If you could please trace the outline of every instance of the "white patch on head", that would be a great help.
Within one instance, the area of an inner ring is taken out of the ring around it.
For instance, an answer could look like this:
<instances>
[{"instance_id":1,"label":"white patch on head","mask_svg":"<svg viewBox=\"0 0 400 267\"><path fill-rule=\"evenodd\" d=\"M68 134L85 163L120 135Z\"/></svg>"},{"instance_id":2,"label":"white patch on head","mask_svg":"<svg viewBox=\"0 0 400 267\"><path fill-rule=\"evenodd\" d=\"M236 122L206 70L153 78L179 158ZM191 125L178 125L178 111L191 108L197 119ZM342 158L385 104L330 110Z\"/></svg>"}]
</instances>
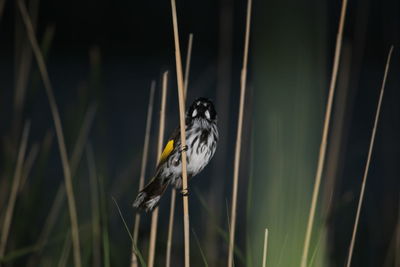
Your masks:
<instances>
[{"instance_id":1,"label":"white patch on head","mask_svg":"<svg viewBox=\"0 0 400 267\"><path fill-rule=\"evenodd\" d=\"M206 107L209 105L207 103L203 103L203 106Z\"/></svg>"},{"instance_id":2,"label":"white patch on head","mask_svg":"<svg viewBox=\"0 0 400 267\"><path fill-rule=\"evenodd\" d=\"M197 109L193 109L195 110L192 112L192 117L196 117L198 112L197 113Z\"/></svg>"},{"instance_id":3,"label":"white patch on head","mask_svg":"<svg viewBox=\"0 0 400 267\"><path fill-rule=\"evenodd\" d=\"M210 114L208 110L206 110L205 113L206 118L209 119L210 119Z\"/></svg>"},{"instance_id":4,"label":"white patch on head","mask_svg":"<svg viewBox=\"0 0 400 267\"><path fill-rule=\"evenodd\" d=\"M198 101L197 103L198 107L201 103L201 101Z\"/></svg>"}]
</instances>

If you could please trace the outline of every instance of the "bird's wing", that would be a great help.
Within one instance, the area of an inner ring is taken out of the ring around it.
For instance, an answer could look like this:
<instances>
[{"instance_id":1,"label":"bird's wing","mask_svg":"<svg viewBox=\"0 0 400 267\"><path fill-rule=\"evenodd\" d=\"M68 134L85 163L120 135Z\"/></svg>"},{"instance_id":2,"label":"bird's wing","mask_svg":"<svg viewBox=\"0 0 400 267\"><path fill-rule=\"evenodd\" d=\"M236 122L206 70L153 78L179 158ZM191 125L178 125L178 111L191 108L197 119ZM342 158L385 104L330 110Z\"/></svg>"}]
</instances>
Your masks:
<instances>
[{"instance_id":1,"label":"bird's wing","mask_svg":"<svg viewBox=\"0 0 400 267\"><path fill-rule=\"evenodd\" d=\"M180 137L180 133L179 126L173 133L169 139L168 139L167 143L164 148L157 166L158 167L165 163L168 158L172 153L177 145L180 145L180 141L179 143Z\"/></svg>"}]
</instances>

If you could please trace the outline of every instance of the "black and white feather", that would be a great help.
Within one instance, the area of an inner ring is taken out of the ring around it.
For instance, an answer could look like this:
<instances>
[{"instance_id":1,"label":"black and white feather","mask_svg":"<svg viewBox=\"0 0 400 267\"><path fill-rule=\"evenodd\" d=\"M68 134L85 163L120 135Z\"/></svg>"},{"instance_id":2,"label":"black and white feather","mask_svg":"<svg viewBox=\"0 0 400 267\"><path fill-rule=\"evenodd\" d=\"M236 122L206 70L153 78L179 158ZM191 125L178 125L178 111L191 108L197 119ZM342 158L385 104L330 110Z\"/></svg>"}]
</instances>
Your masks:
<instances>
[{"instance_id":1,"label":"black and white feather","mask_svg":"<svg viewBox=\"0 0 400 267\"><path fill-rule=\"evenodd\" d=\"M189 180L203 170L215 153L218 141L217 116L213 103L209 100L205 98L199 98L193 102L186 114L186 129L187 161L187 172ZM178 126L169 140L156 170L156 174L153 178L138 195L133 205L138 208L144 209L147 211L151 211L157 206L159 201L169 184L173 184L177 189L181 188L182 182L181 149L180 130ZM172 150L168 151L169 146L167 146L172 144Z\"/></svg>"}]
</instances>

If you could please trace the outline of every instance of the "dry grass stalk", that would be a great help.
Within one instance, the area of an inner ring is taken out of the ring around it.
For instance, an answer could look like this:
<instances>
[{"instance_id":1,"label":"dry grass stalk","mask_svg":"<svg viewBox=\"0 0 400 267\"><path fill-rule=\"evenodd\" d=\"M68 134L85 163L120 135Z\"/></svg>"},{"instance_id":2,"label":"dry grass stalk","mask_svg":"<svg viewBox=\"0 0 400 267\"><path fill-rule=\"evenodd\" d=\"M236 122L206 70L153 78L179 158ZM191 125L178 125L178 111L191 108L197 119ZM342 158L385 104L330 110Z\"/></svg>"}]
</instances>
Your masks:
<instances>
[{"instance_id":1,"label":"dry grass stalk","mask_svg":"<svg viewBox=\"0 0 400 267\"><path fill-rule=\"evenodd\" d=\"M368 153L367 159L364 172L361 188L357 209L356 214L351 241L348 254L348 258L346 266L349 267L351 266L353 252L356 235L358 227L360 214L363 202L365 190L366 183L369 169L371 158L375 140L376 132L380 114L382 101L384 93L387 76L389 69L392 54L393 50L393 45L390 49L387 59L384 75L380 91L380 94L377 107L371 138Z\"/></svg>"},{"instance_id":2,"label":"dry grass stalk","mask_svg":"<svg viewBox=\"0 0 400 267\"><path fill-rule=\"evenodd\" d=\"M87 111L84 118L81 129L80 129L78 138L76 143L71 158L70 156L71 175L74 176L79 164L86 141L88 137L90 128L93 122L95 116L96 106L91 106ZM39 254L45 245L52 230L59 216L65 195L65 188L64 184L61 184L58 189L56 196L52 204L49 214L46 219L45 224L39 236L37 243ZM31 258L28 263L27 267L36 266L33 258Z\"/></svg>"},{"instance_id":3,"label":"dry grass stalk","mask_svg":"<svg viewBox=\"0 0 400 267\"><path fill-rule=\"evenodd\" d=\"M327 140L329 129L333 99L335 90L340 59L342 43L343 30L345 21L346 10L347 6L347 0L343 0L342 5L340 18L339 25L336 42L335 51L332 74L331 78L328 98L324 122L322 137L319 153L317 169L313 191L310 210L308 220L302 256L301 261L301 267L306 267L307 265L308 254L310 243L315 214L316 207L320 188L321 180L324 164L326 154Z\"/></svg>"},{"instance_id":4,"label":"dry grass stalk","mask_svg":"<svg viewBox=\"0 0 400 267\"><path fill-rule=\"evenodd\" d=\"M66 188L71 225L72 240L74 255L74 263L76 267L81 267L81 259L79 239L78 221L75 200L73 189L70 166L68 160L60 116L58 110L52 88L46 65L35 35L33 26L25 5L22 0L18 0L18 6L24 23L26 27L27 35L32 47L33 53L34 53L48 98L56 132L64 175Z\"/></svg>"},{"instance_id":5,"label":"dry grass stalk","mask_svg":"<svg viewBox=\"0 0 400 267\"><path fill-rule=\"evenodd\" d=\"M163 75L162 97L161 98L160 118L159 127L158 139L157 154L157 162L159 161L162 153L164 138L165 120L166 98L167 94L168 74L167 70ZM157 206L154 210L152 214L151 226L150 241L149 247L148 264L149 267L154 267L155 252L156 246L157 226L159 210Z\"/></svg>"},{"instance_id":6,"label":"dry grass stalk","mask_svg":"<svg viewBox=\"0 0 400 267\"><path fill-rule=\"evenodd\" d=\"M144 186L145 176L147 164L148 156L149 139L150 137L153 108L155 87L156 83L153 80L150 87L150 94L147 113L145 133L144 144L142 158L140 175L139 182L139 192ZM133 240L134 244L132 244L131 263L131 267L138 267L138 260L135 251L135 247L137 244L139 231L140 221L140 214L138 211L135 216L134 228L133 233Z\"/></svg>"},{"instance_id":7,"label":"dry grass stalk","mask_svg":"<svg viewBox=\"0 0 400 267\"><path fill-rule=\"evenodd\" d=\"M182 182L183 204L184 226L184 257L185 267L190 267L190 243L189 220L189 211L188 194L187 165L186 150L182 148L186 148L186 136L185 113L185 106L184 85L183 78L182 63L180 49L178 26L175 0L171 0L171 4L172 12L174 35L176 68L178 89L179 105L180 129L182 151L181 155L182 167Z\"/></svg>"},{"instance_id":8,"label":"dry grass stalk","mask_svg":"<svg viewBox=\"0 0 400 267\"><path fill-rule=\"evenodd\" d=\"M23 172L19 189L19 192L21 192L29 176L31 170L39 152L39 146L36 142L35 144L33 144L31 149L25 161L23 168Z\"/></svg>"},{"instance_id":9,"label":"dry grass stalk","mask_svg":"<svg viewBox=\"0 0 400 267\"><path fill-rule=\"evenodd\" d=\"M8 206L7 204L4 221L2 227L0 243L0 259L4 256L8 239L9 234L14 211L15 204L20 186L21 178L22 178L23 166L27 144L29 133L30 127L30 123L28 120L25 124L22 135L17 158L16 167L13 178L11 190L9 197Z\"/></svg>"},{"instance_id":10,"label":"dry grass stalk","mask_svg":"<svg viewBox=\"0 0 400 267\"><path fill-rule=\"evenodd\" d=\"M174 220L174 216L176 197L176 189L172 188L171 194L170 213L169 221L168 234L167 240L166 259L166 267L170 267L171 265L171 256L172 242L173 232ZM184 91L185 101L187 97L187 91L189 79L189 75L191 58L192 50L193 38L193 34L191 33L189 34L188 49L186 59L185 74L184 87Z\"/></svg>"},{"instance_id":11,"label":"dry grass stalk","mask_svg":"<svg viewBox=\"0 0 400 267\"><path fill-rule=\"evenodd\" d=\"M248 0L247 8L246 23L246 28L244 44L244 48L243 63L241 75L241 86L240 95L239 114L238 119L237 134L235 147L234 168L233 180L232 203L231 209L229 238L228 259L228 267L232 267L233 265L234 248L235 238L236 215L237 203L238 179L239 175L239 171L241 148L242 131L243 123L243 119L245 96L246 90L247 74L248 56L250 33L251 12L252 6L252 0Z\"/></svg>"},{"instance_id":12,"label":"dry grass stalk","mask_svg":"<svg viewBox=\"0 0 400 267\"><path fill-rule=\"evenodd\" d=\"M87 161L88 165L89 174L91 202L92 218L92 250L93 256L92 260L93 262L93 266L100 266L101 262L101 240L100 235L101 231L100 224L100 215L99 192L99 188L98 184L94 154L92 147L89 144L86 148Z\"/></svg>"},{"instance_id":13,"label":"dry grass stalk","mask_svg":"<svg viewBox=\"0 0 400 267\"><path fill-rule=\"evenodd\" d=\"M191 32L189 35L188 45L188 49L187 52L185 69L184 84L184 95L186 101L187 95L187 91L189 79L190 66L192 50L193 40L193 35Z\"/></svg>"},{"instance_id":14,"label":"dry grass stalk","mask_svg":"<svg viewBox=\"0 0 400 267\"><path fill-rule=\"evenodd\" d=\"M174 220L175 205L176 199L176 190L174 187L171 192L170 212L169 222L168 231L167 241L166 256L166 267L170 267L171 265L171 261L172 241L173 234Z\"/></svg>"},{"instance_id":15,"label":"dry grass stalk","mask_svg":"<svg viewBox=\"0 0 400 267\"><path fill-rule=\"evenodd\" d=\"M267 227L265 230L264 244L263 253L263 259L262 266L265 267L266 267L267 252L268 244L268 235L269 233Z\"/></svg>"}]
</instances>

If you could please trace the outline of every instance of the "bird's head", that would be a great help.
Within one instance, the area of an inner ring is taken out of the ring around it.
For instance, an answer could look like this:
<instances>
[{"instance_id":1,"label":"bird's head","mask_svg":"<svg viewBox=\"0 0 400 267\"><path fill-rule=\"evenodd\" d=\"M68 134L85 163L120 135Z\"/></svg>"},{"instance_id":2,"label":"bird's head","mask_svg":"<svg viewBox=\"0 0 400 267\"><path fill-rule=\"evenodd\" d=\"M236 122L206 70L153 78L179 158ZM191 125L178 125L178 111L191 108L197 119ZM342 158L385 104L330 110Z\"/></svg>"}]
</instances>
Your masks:
<instances>
[{"instance_id":1,"label":"bird's head","mask_svg":"<svg viewBox=\"0 0 400 267\"><path fill-rule=\"evenodd\" d=\"M188 110L186 115L186 119L190 121L194 119L204 119L210 122L215 122L217 119L217 115L213 104L210 99L202 98L197 98L191 105Z\"/></svg>"}]
</instances>

